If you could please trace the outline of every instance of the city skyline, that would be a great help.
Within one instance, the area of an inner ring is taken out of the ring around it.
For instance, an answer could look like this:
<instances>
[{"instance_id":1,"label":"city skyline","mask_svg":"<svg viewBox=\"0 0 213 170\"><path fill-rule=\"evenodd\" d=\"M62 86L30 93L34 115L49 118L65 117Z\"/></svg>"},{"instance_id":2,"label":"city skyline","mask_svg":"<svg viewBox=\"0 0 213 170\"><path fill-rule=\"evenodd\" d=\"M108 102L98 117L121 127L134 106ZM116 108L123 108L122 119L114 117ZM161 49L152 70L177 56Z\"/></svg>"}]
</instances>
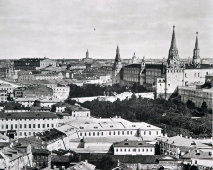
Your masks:
<instances>
[{"instance_id":1,"label":"city skyline","mask_svg":"<svg viewBox=\"0 0 213 170\"><path fill-rule=\"evenodd\" d=\"M199 32L199 38L200 54L201 58L212 58L213 49L208 46L213 43L213 37L211 33L212 27L211 21L212 15L211 7L213 3L209 0L204 3L201 0L175 1L162 0L157 2L153 0L149 1L127 0L115 0L103 1L93 0L89 1L81 0L64 1L54 0L37 1L33 0L29 1L24 0L16 1L0 1L0 22L1 26L0 31L0 35L1 39L0 44L0 57L3 59L13 59L27 57L44 57L56 59L80 59L84 57L88 48L91 57L97 59L113 59L115 55L117 43L119 46L122 59L131 58L135 52L137 57L155 58L160 59L164 57L167 58L172 34L172 26L175 25L177 45L180 58L185 58L192 57L195 43L196 32Z\"/></svg>"}]
</instances>

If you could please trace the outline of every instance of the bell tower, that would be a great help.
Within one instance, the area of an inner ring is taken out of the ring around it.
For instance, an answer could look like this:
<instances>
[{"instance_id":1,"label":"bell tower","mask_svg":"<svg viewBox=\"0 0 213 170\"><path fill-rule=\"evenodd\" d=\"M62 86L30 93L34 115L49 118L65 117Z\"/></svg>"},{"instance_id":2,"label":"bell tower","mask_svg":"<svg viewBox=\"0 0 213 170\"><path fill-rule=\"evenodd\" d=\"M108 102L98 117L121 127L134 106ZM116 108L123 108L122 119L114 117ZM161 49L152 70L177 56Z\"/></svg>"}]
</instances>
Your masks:
<instances>
[{"instance_id":1,"label":"bell tower","mask_svg":"<svg viewBox=\"0 0 213 170\"><path fill-rule=\"evenodd\" d=\"M177 47L176 43L175 30L175 26L173 26L173 30L171 43L169 51L168 59L167 61L168 67L173 68L179 67L180 61Z\"/></svg>"},{"instance_id":2,"label":"bell tower","mask_svg":"<svg viewBox=\"0 0 213 170\"><path fill-rule=\"evenodd\" d=\"M112 83L115 84L120 83L121 76L121 72L120 74L122 67L122 62L120 56L120 51L118 46L117 46L115 59L114 62L112 70Z\"/></svg>"},{"instance_id":3,"label":"bell tower","mask_svg":"<svg viewBox=\"0 0 213 170\"><path fill-rule=\"evenodd\" d=\"M200 51L198 43L198 32L196 32L196 36L195 47L193 51L193 59L192 63L195 65L200 65L201 64L200 59L200 54L199 56Z\"/></svg>"}]
</instances>

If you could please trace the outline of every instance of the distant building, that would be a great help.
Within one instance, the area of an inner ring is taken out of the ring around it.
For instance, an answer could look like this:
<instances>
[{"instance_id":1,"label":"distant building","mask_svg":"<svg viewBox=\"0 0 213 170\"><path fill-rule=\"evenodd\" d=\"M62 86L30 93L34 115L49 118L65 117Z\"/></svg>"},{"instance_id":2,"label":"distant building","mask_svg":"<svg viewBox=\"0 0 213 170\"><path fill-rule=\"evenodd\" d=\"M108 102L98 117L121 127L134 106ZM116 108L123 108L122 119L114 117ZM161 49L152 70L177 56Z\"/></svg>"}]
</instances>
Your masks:
<instances>
[{"instance_id":1,"label":"distant building","mask_svg":"<svg viewBox=\"0 0 213 170\"><path fill-rule=\"evenodd\" d=\"M123 141L114 143L113 145L114 155L155 155L155 146L147 143L143 141L135 141L129 140L125 140Z\"/></svg>"},{"instance_id":2,"label":"distant building","mask_svg":"<svg viewBox=\"0 0 213 170\"><path fill-rule=\"evenodd\" d=\"M86 68L90 68L93 62L93 59L89 57L89 52L87 48L86 54L86 58L83 58L83 62L85 63L86 67Z\"/></svg>"},{"instance_id":3,"label":"distant building","mask_svg":"<svg viewBox=\"0 0 213 170\"><path fill-rule=\"evenodd\" d=\"M14 63L14 69L17 70L34 70L47 67L47 66L51 66L56 67L56 61L44 58L21 58L23 59L15 60Z\"/></svg>"}]
</instances>

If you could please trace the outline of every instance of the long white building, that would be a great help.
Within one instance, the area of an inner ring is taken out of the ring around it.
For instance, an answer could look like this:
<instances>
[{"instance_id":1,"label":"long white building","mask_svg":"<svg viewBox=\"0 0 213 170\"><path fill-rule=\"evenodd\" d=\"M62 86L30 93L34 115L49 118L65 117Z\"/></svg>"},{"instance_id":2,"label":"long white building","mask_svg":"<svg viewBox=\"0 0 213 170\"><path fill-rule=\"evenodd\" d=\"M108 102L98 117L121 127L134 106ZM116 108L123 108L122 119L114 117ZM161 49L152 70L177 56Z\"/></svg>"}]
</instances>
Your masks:
<instances>
[{"instance_id":1,"label":"long white building","mask_svg":"<svg viewBox=\"0 0 213 170\"><path fill-rule=\"evenodd\" d=\"M40 113L34 112L18 112L16 113L0 113L0 131L3 135L7 135L11 138L21 138L35 135L36 133L45 131L46 130L53 128L57 128L61 122L61 120L58 116L53 113L49 112L38 112Z\"/></svg>"}]
</instances>

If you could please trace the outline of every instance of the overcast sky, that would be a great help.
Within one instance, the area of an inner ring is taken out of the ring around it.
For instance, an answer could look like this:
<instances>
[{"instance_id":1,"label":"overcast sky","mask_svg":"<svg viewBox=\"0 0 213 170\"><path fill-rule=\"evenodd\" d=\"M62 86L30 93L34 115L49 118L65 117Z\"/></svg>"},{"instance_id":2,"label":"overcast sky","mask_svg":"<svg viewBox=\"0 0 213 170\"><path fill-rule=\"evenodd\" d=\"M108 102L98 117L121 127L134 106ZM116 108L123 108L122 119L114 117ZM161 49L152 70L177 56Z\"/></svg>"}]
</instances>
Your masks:
<instances>
[{"instance_id":1,"label":"overcast sky","mask_svg":"<svg viewBox=\"0 0 213 170\"><path fill-rule=\"evenodd\" d=\"M121 58L130 58L136 51L136 56L141 57L146 56L146 58L158 58L167 57L171 39L172 30L172 26L175 25L177 44L181 58L188 58L192 53L194 47L196 31L199 31L199 39L200 53L201 57L209 58L213 56L213 0L116 0L0 0L0 58L7 58L35 57L62 58L80 58L85 57L86 50L89 49L90 57L95 58L114 58L117 44L120 48Z\"/></svg>"}]
</instances>

